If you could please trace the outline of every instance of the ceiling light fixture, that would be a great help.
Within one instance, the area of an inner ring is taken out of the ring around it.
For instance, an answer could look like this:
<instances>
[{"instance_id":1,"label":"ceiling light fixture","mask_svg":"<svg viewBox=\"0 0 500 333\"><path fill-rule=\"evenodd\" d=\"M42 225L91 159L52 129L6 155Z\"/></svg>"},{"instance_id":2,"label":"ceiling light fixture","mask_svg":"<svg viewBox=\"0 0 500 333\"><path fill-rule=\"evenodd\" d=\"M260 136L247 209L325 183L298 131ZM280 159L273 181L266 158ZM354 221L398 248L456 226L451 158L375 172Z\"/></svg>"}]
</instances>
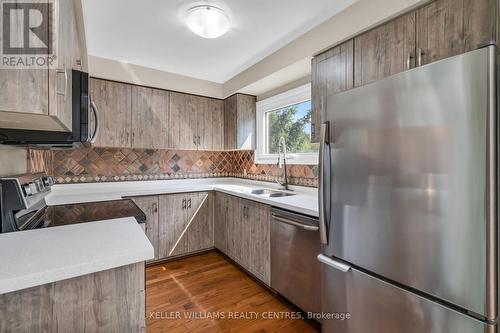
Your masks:
<instances>
[{"instance_id":1,"label":"ceiling light fixture","mask_svg":"<svg viewBox=\"0 0 500 333\"><path fill-rule=\"evenodd\" d=\"M220 9L214 6L208 5L201 5L190 8L187 13L186 22L189 29L196 34L205 38L216 38L225 34L230 28L230 24L229 17Z\"/></svg>"}]
</instances>

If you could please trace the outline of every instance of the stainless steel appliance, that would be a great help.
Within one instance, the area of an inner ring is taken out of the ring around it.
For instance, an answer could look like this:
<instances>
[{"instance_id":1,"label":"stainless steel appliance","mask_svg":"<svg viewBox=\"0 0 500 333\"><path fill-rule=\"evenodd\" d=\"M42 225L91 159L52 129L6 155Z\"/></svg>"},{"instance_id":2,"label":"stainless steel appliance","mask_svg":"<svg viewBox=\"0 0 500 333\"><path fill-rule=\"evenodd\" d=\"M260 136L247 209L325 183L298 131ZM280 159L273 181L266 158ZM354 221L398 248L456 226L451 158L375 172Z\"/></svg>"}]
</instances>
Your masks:
<instances>
[{"instance_id":1,"label":"stainless steel appliance","mask_svg":"<svg viewBox=\"0 0 500 333\"><path fill-rule=\"evenodd\" d=\"M72 131L66 132L24 129L14 128L0 128L0 144L24 146L25 145L33 145L55 147L66 148L79 147L87 145L94 142L99 132L99 115L97 107L91 100L89 94L89 80L88 73L75 70L72 71Z\"/></svg>"},{"instance_id":2,"label":"stainless steel appliance","mask_svg":"<svg viewBox=\"0 0 500 333\"><path fill-rule=\"evenodd\" d=\"M304 311L318 313L321 308L321 266L316 257L321 248L319 241L319 232L318 219L287 211L274 208L271 211L272 222L271 227L271 287Z\"/></svg>"},{"instance_id":3,"label":"stainless steel appliance","mask_svg":"<svg viewBox=\"0 0 500 333\"><path fill-rule=\"evenodd\" d=\"M146 223L146 216L134 202L129 199L99 202L50 206L46 205L45 198L50 192L50 188L54 183L53 178L43 174L38 174L34 176L28 175L0 179L0 233L19 231L81 223L127 217L135 217L138 223Z\"/></svg>"},{"instance_id":4,"label":"stainless steel appliance","mask_svg":"<svg viewBox=\"0 0 500 333\"><path fill-rule=\"evenodd\" d=\"M323 320L323 332L347 333L370 332L496 332L498 312L498 213L497 154L498 150L497 115L497 48L489 46L468 53L395 75L374 83L326 98L323 104L321 133L319 194L320 206L320 232L323 248L319 259L323 264L323 312L348 313L351 318Z\"/></svg>"}]
</instances>

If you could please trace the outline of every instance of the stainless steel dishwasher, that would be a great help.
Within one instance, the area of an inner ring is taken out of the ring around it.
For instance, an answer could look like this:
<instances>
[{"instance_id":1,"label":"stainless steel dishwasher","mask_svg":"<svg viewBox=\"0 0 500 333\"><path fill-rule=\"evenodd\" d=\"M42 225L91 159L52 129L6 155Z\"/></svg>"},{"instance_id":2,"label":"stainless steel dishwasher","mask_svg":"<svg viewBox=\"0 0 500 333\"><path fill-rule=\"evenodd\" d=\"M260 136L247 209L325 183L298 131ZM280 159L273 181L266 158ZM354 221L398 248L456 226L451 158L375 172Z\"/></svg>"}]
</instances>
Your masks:
<instances>
[{"instance_id":1,"label":"stainless steel dishwasher","mask_svg":"<svg viewBox=\"0 0 500 333\"><path fill-rule=\"evenodd\" d=\"M321 251L318 219L274 208L271 211L271 287L305 312L321 312L321 266L316 257Z\"/></svg>"}]
</instances>

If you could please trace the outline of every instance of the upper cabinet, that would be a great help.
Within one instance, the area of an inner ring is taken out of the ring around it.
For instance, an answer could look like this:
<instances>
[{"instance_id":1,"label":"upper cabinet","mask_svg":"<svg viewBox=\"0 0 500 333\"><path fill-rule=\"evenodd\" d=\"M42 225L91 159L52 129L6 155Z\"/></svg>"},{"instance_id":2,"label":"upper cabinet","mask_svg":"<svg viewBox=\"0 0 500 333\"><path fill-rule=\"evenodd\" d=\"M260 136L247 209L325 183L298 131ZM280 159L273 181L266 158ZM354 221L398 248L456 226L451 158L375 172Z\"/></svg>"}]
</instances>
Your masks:
<instances>
[{"instance_id":1,"label":"upper cabinet","mask_svg":"<svg viewBox=\"0 0 500 333\"><path fill-rule=\"evenodd\" d=\"M480 45L498 40L497 30L498 22L498 2L494 0L437 0L379 26L354 38L354 43L348 41L317 56L312 60L312 140L318 142L322 98L329 95L373 82L394 74L475 49Z\"/></svg>"},{"instance_id":2,"label":"upper cabinet","mask_svg":"<svg viewBox=\"0 0 500 333\"><path fill-rule=\"evenodd\" d=\"M225 149L255 149L256 114L256 97L254 96L242 94L235 94L225 99L224 104L224 145Z\"/></svg>"},{"instance_id":3,"label":"upper cabinet","mask_svg":"<svg viewBox=\"0 0 500 333\"><path fill-rule=\"evenodd\" d=\"M71 69L82 69L82 63L86 62L86 48L82 45L85 40L82 29L81 4L80 0L66 0L54 2L58 7L53 10L57 15L57 31L51 31L50 17L46 17L42 13L42 23L45 19L48 23L40 26L45 28L29 34L29 45L39 45L41 40L50 44L50 40L55 39L52 49L57 60L57 66L49 66L25 68L0 69L0 121L0 127L63 131L70 131L72 126ZM29 4L24 1L13 1L13 6L10 11L4 13L4 17L8 17L11 23L11 37L16 36L16 40L8 41L12 47L26 46L21 39L25 32L24 14ZM34 56L28 51L24 50L20 53ZM30 16L33 11L29 10Z\"/></svg>"},{"instance_id":4,"label":"upper cabinet","mask_svg":"<svg viewBox=\"0 0 500 333\"><path fill-rule=\"evenodd\" d=\"M388 23L359 36L354 39L354 86L357 87L383 78L414 67L415 33L415 13L411 13L391 21Z\"/></svg>"},{"instance_id":5,"label":"upper cabinet","mask_svg":"<svg viewBox=\"0 0 500 333\"><path fill-rule=\"evenodd\" d=\"M169 148L168 137L169 129L167 125L169 120L169 105L170 93L167 91L155 89L136 86L132 86L131 90L132 96L131 101L132 105L131 116L131 128L132 136L131 143L133 148Z\"/></svg>"},{"instance_id":6,"label":"upper cabinet","mask_svg":"<svg viewBox=\"0 0 500 333\"><path fill-rule=\"evenodd\" d=\"M97 106L100 120L100 131L94 146L107 147L116 147L154 149L166 149L170 148L179 149L219 150L223 149L224 127L224 108L223 101L218 99L156 89L100 79L91 78L91 96Z\"/></svg>"},{"instance_id":7,"label":"upper cabinet","mask_svg":"<svg viewBox=\"0 0 500 333\"><path fill-rule=\"evenodd\" d=\"M224 133L224 106L222 100L204 97L201 97L201 106L198 110L197 115L197 126L198 144L197 148L201 150L222 150L224 147L223 143Z\"/></svg>"},{"instance_id":8,"label":"upper cabinet","mask_svg":"<svg viewBox=\"0 0 500 333\"><path fill-rule=\"evenodd\" d=\"M73 0L62 1L55 2L58 6L58 32L56 36L57 40L57 68L50 68L49 73L49 86L54 89L49 89L49 114L58 119L70 131L72 127L72 69L82 70L82 64L86 55L82 54L85 47L82 46L77 21L77 3Z\"/></svg>"},{"instance_id":9,"label":"upper cabinet","mask_svg":"<svg viewBox=\"0 0 500 333\"><path fill-rule=\"evenodd\" d=\"M427 5L417 10L417 26L416 33L417 37L416 54L416 59L417 65L423 65L452 56L476 49L479 45L496 40L496 15L498 8L498 2L494 0L438 0Z\"/></svg>"},{"instance_id":10,"label":"upper cabinet","mask_svg":"<svg viewBox=\"0 0 500 333\"><path fill-rule=\"evenodd\" d=\"M319 138L320 118L322 103L322 97L347 90L353 88L353 72L354 68L353 63L354 41L350 40L323 53L312 60L312 90L311 94L313 110L312 115L312 124L311 133L313 142L318 142Z\"/></svg>"},{"instance_id":11,"label":"upper cabinet","mask_svg":"<svg viewBox=\"0 0 500 333\"><path fill-rule=\"evenodd\" d=\"M236 149L237 145L237 94L236 94L229 97L224 100L224 149Z\"/></svg>"},{"instance_id":12,"label":"upper cabinet","mask_svg":"<svg viewBox=\"0 0 500 333\"><path fill-rule=\"evenodd\" d=\"M172 91L170 99L170 106L169 137L170 147L177 149L196 149L198 140L197 135L196 102L196 96L181 93L173 92Z\"/></svg>"},{"instance_id":13,"label":"upper cabinet","mask_svg":"<svg viewBox=\"0 0 500 333\"><path fill-rule=\"evenodd\" d=\"M92 79L90 88L92 98L96 105L99 111L100 125L100 132L94 146L107 147L131 147L131 122L132 86L127 84L97 79Z\"/></svg>"},{"instance_id":14,"label":"upper cabinet","mask_svg":"<svg viewBox=\"0 0 500 333\"><path fill-rule=\"evenodd\" d=\"M222 149L223 135L223 104L222 100L211 98L180 93L172 92L170 102L170 114L169 129L170 147L179 149L218 150Z\"/></svg>"}]
</instances>

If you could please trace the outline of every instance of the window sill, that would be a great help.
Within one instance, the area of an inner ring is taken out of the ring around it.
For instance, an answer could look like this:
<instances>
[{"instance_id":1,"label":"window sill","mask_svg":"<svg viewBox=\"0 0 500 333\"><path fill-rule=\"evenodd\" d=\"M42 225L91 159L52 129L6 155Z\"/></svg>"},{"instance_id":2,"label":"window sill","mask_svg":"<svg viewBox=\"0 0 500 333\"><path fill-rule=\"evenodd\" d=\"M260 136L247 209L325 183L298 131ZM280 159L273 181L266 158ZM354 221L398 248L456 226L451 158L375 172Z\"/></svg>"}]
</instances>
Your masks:
<instances>
[{"instance_id":1,"label":"window sill","mask_svg":"<svg viewBox=\"0 0 500 333\"><path fill-rule=\"evenodd\" d=\"M312 153L310 154L302 154L298 155L290 154L287 158L287 165L318 165L318 153ZM254 163L257 164L277 164L278 160L278 155L261 155L255 154Z\"/></svg>"}]
</instances>

